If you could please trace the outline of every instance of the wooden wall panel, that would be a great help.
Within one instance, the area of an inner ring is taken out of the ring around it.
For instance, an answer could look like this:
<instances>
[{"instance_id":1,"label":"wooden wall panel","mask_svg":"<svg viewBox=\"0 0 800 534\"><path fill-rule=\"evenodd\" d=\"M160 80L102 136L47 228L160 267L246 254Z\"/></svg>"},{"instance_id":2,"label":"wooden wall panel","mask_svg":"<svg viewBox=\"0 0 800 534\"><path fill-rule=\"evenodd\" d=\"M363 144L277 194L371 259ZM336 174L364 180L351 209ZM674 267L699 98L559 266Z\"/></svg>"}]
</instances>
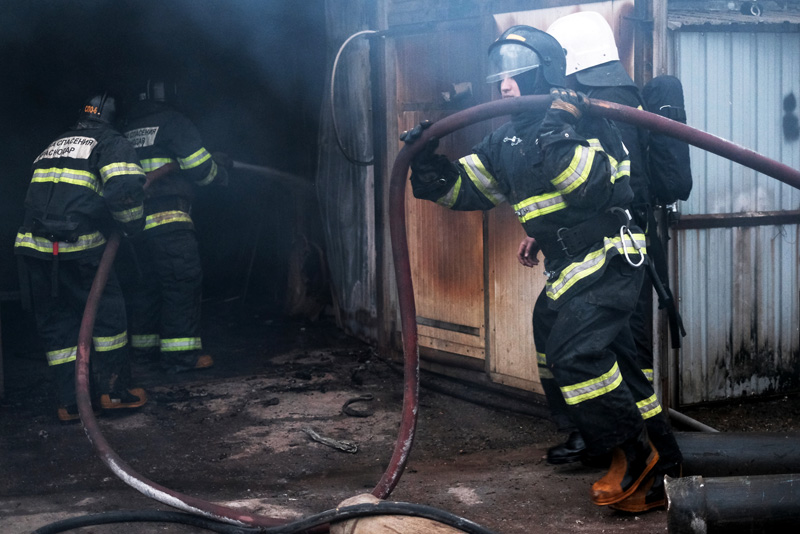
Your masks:
<instances>
[{"instance_id":1,"label":"wooden wall panel","mask_svg":"<svg viewBox=\"0 0 800 534\"><path fill-rule=\"evenodd\" d=\"M540 265L533 268L523 267L516 258L520 241L526 236L524 231L508 205L503 205L491 211L488 220L488 237L487 241L489 288L489 340L490 354L488 367L493 381L542 393L538 375L531 320L533 306L545 283L543 257L539 253Z\"/></svg>"}]
</instances>

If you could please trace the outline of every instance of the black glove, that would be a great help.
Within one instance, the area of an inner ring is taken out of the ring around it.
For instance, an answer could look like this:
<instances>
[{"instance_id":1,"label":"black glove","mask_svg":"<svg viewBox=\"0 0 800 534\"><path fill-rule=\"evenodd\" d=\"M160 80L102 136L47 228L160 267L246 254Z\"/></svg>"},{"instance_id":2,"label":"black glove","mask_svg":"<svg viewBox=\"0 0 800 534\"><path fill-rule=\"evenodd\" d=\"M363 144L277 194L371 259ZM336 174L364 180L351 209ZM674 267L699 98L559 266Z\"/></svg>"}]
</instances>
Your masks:
<instances>
[{"instance_id":1,"label":"black glove","mask_svg":"<svg viewBox=\"0 0 800 534\"><path fill-rule=\"evenodd\" d=\"M559 88L551 88L550 93L552 101L545 117L545 122L574 125L578 122L584 113L588 110L589 106L588 98L583 94L569 89Z\"/></svg>"},{"instance_id":2,"label":"black glove","mask_svg":"<svg viewBox=\"0 0 800 534\"><path fill-rule=\"evenodd\" d=\"M227 153L221 152L215 152L211 154L213 159L219 167L220 166L230 171L233 167L233 161L231 157Z\"/></svg>"},{"instance_id":3,"label":"black glove","mask_svg":"<svg viewBox=\"0 0 800 534\"><path fill-rule=\"evenodd\" d=\"M423 132L433 124L430 120L424 120L416 126L410 130L405 131L400 134L400 140L407 144L412 144L421 136Z\"/></svg>"}]
</instances>

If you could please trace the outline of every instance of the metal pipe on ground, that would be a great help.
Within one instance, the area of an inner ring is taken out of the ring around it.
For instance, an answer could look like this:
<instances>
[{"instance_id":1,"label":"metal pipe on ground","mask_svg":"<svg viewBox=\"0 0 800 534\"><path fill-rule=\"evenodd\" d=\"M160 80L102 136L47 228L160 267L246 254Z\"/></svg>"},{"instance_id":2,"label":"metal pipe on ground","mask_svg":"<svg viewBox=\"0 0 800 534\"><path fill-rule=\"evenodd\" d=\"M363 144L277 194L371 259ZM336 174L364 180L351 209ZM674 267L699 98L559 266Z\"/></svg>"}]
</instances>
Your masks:
<instances>
[{"instance_id":1,"label":"metal pipe on ground","mask_svg":"<svg viewBox=\"0 0 800 534\"><path fill-rule=\"evenodd\" d=\"M710 478L695 476L673 479L666 476L665 485L667 497L667 521L669 534L745 534L796 532L800 523L800 475L796 474Z\"/></svg>"},{"instance_id":2,"label":"metal pipe on ground","mask_svg":"<svg viewBox=\"0 0 800 534\"><path fill-rule=\"evenodd\" d=\"M755 475L774 475L786 473L800 473L800 434L755 432L720 432L716 433L676 432L675 436L684 457L683 468L683 475L701 475L707 477L721 477Z\"/></svg>"},{"instance_id":3,"label":"metal pipe on ground","mask_svg":"<svg viewBox=\"0 0 800 534\"><path fill-rule=\"evenodd\" d=\"M688 427L688 428L702 432L708 432L715 433L719 431L671 408L669 408L668 413L670 418L674 421Z\"/></svg>"}]
</instances>

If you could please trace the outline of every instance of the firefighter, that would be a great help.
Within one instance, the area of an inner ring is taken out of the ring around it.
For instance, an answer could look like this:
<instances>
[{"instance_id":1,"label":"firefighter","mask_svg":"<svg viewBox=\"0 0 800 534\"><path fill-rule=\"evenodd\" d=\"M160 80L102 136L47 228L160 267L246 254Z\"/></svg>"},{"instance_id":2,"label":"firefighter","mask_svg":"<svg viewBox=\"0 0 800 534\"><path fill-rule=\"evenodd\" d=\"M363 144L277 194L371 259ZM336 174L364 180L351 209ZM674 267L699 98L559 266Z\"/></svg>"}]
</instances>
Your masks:
<instances>
[{"instance_id":1,"label":"firefighter","mask_svg":"<svg viewBox=\"0 0 800 534\"><path fill-rule=\"evenodd\" d=\"M85 305L109 232L120 231L131 236L143 228L143 187L145 176L134 149L122 135L112 128L116 106L115 99L106 93L97 93L86 101L77 123L51 143L34 161L32 179L26 194L24 221L15 239L15 253L19 256L24 291L30 294L38 333L42 340L49 365L53 372L58 398L57 416L63 422L78 420L79 416L75 396L75 364L80 326ZM93 355L91 359L93 405L108 410L138 408L147 401L144 389L131 387L125 305L118 280L111 272L100 300L93 332Z\"/></svg>"},{"instance_id":2,"label":"firefighter","mask_svg":"<svg viewBox=\"0 0 800 534\"><path fill-rule=\"evenodd\" d=\"M644 276L645 238L626 210L634 196L630 186L628 155L615 129L605 120L585 116L585 96L564 88L565 59L563 49L551 35L527 26L514 26L502 34L489 50L491 70L486 82L500 84L501 94L508 85L516 85L521 95L550 94L553 100L548 110L521 113L492 133L473 149L472 153L454 162L434 152L439 143L433 138L411 162L413 195L455 210L486 210L506 201L511 204L526 233L538 243L544 253L548 279L544 292L551 321L543 334L547 347L548 366L566 402L568 414L580 431L590 452L597 455L613 453L608 473L592 485L591 500L598 505L614 504L629 497L658 462L658 453L651 444L636 401L639 390L650 387L646 380L623 380L622 371L635 367L635 348L629 322ZM400 136L406 142L413 142L427 125L423 123Z\"/></svg>"},{"instance_id":3,"label":"firefighter","mask_svg":"<svg viewBox=\"0 0 800 534\"><path fill-rule=\"evenodd\" d=\"M188 118L172 107L177 95L175 85L162 80L149 80L127 115L123 131L135 148L145 173L162 176L148 182L144 207L146 220L142 234L132 241L133 251L123 283L129 307L131 345L136 355L159 360L163 369L171 373L210 368L214 362L212 356L203 353L200 331L201 309L202 271L194 225L190 214L196 188L217 184L227 185L227 169L216 162L204 147L197 128Z\"/></svg>"},{"instance_id":4,"label":"firefighter","mask_svg":"<svg viewBox=\"0 0 800 534\"><path fill-rule=\"evenodd\" d=\"M605 19L597 12L585 11L568 15L555 21L547 30L566 49L566 86L592 97L641 109L643 100L637 87L620 62L613 31ZM655 398L652 389L642 389L636 399L648 430L649 435L660 455L659 464L637 494L612 507L632 512L639 512L665 505L663 475L680 476L681 453L670 428L668 418ZM548 371L545 342L538 333L548 331L548 325L553 319L546 311L547 302L541 297L534 307L542 313L534 313L534 331L541 381L554 419L561 430L570 434L565 442L547 450L547 461L553 464L563 464L585 459L585 443L580 433L567 416L567 407L557 385ZM646 165L648 146L648 133L636 126L620 121L615 124L630 155L630 181L634 194L631 210L634 220L639 226L648 230L648 250L660 245L651 208L653 202ZM652 285L649 278L645 278L634 312L631 316L631 328L636 346L637 369L629 372L640 373L649 381L653 381L652 320ZM520 263L531 267L536 256L535 241L526 238L520 245L518 256Z\"/></svg>"}]
</instances>

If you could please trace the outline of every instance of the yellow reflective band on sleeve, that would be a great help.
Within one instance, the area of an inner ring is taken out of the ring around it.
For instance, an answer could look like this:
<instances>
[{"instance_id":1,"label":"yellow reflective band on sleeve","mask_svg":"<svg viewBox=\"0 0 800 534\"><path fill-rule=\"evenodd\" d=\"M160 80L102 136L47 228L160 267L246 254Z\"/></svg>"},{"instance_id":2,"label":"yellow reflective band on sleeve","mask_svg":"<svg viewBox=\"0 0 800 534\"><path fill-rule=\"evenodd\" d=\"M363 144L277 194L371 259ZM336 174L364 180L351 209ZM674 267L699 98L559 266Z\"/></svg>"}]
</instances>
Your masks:
<instances>
[{"instance_id":1,"label":"yellow reflective band on sleeve","mask_svg":"<svg viewBox=\"0 0 800 534\"><path fill-rule=\"evenodd\" d=\"M511 207L521 223L524 223L532 219L566 208L566 203L559 192L553 192L530 197Z\"/></svg>"},{"instance_id":2,"label":"yellow reflective band on sleeve","mask_svg":"<svg viewBox=\"0 0 800 534\"><path fill-rule=\"evenodd\" d=\"M492 175L488 172L477 154L470 154L460 159L459 162L465 170L470 179L477 189L495 206L506 200L505 196L501 193L499 184Z\"/></svg>"},{"instance_id":3,"label":"yellow reflective band on sleeve","mask_svg":"<svg viewBox=\"0 0 800 534\"><path fill-rule=\"evenodd\" d=\"M75 243L59 242L59 253L64 254L86 250L104 245L106 241L105 237L99 232L93 232L93 233L80 236ZM15 247L21 247L30 249L43 253L52 254L53 250L53 242L45 238L37 236L33 236L30 232L26 233L19 232L16 237Z\"/></svg>"},{"instance_id":4,"label":"yellow reflective band on sleeve","mask_svg":"<svg viewBox=\"0 0 800 534\"><path fill-rule=\"evenodd\" d=\"M91 172L71 169L59 168L50 168L46 169L35 169L33 175L31 183L67 183L86 187L95 192L99 191L100 185L95 175Z\"/></svg>"},{"instance_id":5,"label":"yellow reflective band on sleeve","mask_svg":"<svg viewBox=\"0 0 800 534\"><path fill-rule=\"evenodd\" d=\"M218 171L218 167L216 162L212 161L212 165L210 170L206 177L198 182L197 183L198 186L204 186L210 184L216 178Z\"/></svg>"},{"instance_id":6,"label":"yellow reflective band on sleeve","mask_svg":"<svg viewBox=\"0 0 800 534\"><path fill-rule=\"evenodd\" d=\"M178 158L178 162L182 170L190 169L199 166L211 157L211 154L204 148L202 148L197 151L189 156L185 158Z\"/></svg>"},{"instance_id":7,"label":"yellow reflective band on sleeve","mask_svg":"<svg viewBox=\"0 0 800 534\"><path fill-rule=\"evenodd\" d=\"M617 388L622 383L622 376L617 365L616 361L612 368L606 373L596 378L570 386L560 388L565 401L569 405L575 405L591 399L596 398Z\"/></svg>"},{"instance_id":8,"label":"yellow reflective band on sleeve","mask_svg":"<svg viewBox=\"0 0 800 534\"><path fill-rule=\"evenodd\" d=\"M71 362L76 360L77 352L77 346L46 352L46 356L49 366L53 366Z\"/></svg>"},{"instance_id":9,"label":"yellow reflective band on sleeve","mask_svg":"<svg viewBox=\"0 0 800 534\"><path fill-rule=\"evenodd\" d=\"M551 182L561 193L568 194L585 182L591 170L596 150L591 147L586 147L582 145L577 145L572 160L567 168L563 171L555 178Z\"/></svg>"},{"instance_id":10,"label":"yellow reflective band on sleeve","mask_svg":"<svg viewBox=\"0 0 800 534\"><path fill-rule=\"evenodd\" d=\"M654 370L652 369L642 369L642 371L648 381L652 383L654 380Z\"/></svg>"},{"instance_id":11,"label":"yellow reflective band on sleeve","mask_svg":"<svg viewBox=\"0 0 800 534\"><path fill-rule=\"evenodd\" d=\"M156 170L167 164L176 161L171 158L153 158L141 160L141 166L145 173L151 172Z\"/></svg>"},{"instance_id":12,"label":"yellow reflective band on sleeve","mask_svg":"<svg viewBox=\"0 0 800 534\"><path fill-rule=\"evenodd\" d=\"M630 160L626 158L619 162L615 159L609 155L607 155L612 168L611 182L614 183L619 179L625 176L630 176Z\"/></svg>"},{"instance_id":13,"label":"yellow reflective band on sleeve","mask_svg":"<svg viewBox=\"0 0 800 534\"><path fill-rule=\"evenodd\" d=\"M144 176L144 172L141 166L134 163L120 162L116 162L105 166L100 169L100 173L104 184L110 179L116 176L125 175L139 175Z\"/></svg>"},{"instance_id":14,"label":"yellow reflective band on sleeve","mask_svg":"<svg viewBox=\"0 0 800 534\"><path fill-rule=\"evenodd\" d=\"M436 199L436 203L447 208L452 208L458 198L462 184L462 180L460 175L457 180L451 189L444 195L437 200Z\"/></svg>"},{"instance_id":15,"label":"yellow reflective band on sleeve","mask_svg":"<svg viewBox=\"0 0 800 534\"><path fill-rule=\"evenodd\" d=\"M131 347L138 349L148 349L155 348L159 347L160 338L158 334L148 334L144 335L130 335L131 343Z\"/></svg>"},{"instance_id":16,"label":"yellow reflective band on sleeve","mask_svg":"<svg viewBox=\"0 0 800 534\"><path fill-rule=\"evenodd\" d=\"M149 215L146 218L144 230L148 230L166 224L178 222L185 222L192 223L192 219L188 213L178 210L172 210L170 211L161 212Z\"/></svg>"},{"instance_id":17,"label":"yellow reflective band on sleeve","mask_svg":"<svg viewBox=\"0 0 800 534\"><path fill-rule=\"evenodd\" d=\"M94 347L97 352L107 352L121 348L127 345L127 333L126 331L116 335L104 337L93 337L93 343Z\"/></svg>"},{"instance_id":18,"label":"yellow reflective band on sleeve","mask_svg":"<svg viewBox=\"0 0 800 534\"><path fill-rule=\"evenodd\" d=\"M546 354L537 352L537 359L538 371L540 379L553 379L554 377L551 371L546 365Z\"/></svg>"},{"instance_id":19,"label":"yellow reflective band on sleeve","mask_svg":"<svg viewBox=\"0 0 800 534\"><path fill-rule=\"evenodd\" d=\"M124 223L130 222L142 218L144 215L144 211L143 206L139 206L131 209L119 211L111 211L112 216L115 220L119 222Z\"/></svg>"},{"instance_id":20,"label":"yellow reflective band on sleeve","mask_svg":"<svg viewBox=\"0 0 800 534\"><path fill-rule=\"evenodd\" d=\"M655 394L647 399L637 402L637 407L641 415L642 419L646 420L662 412L662 408Z\"/></svg>"},{"instance_id":21,"label":"yellow reflective band on sleeve","mask_svg":"<svg viewBox=\"0 0 800 534\"><path fill-rule=\"evenodd\" d=\"M187 338L160 339L160 350L163 352L170 352L189 351L202 349L202 345L201 338L197 337L191 337Z\"/></svg>"},{"instance_id":22,"label":"yellow reflective band on sleeve","mask_svg":"<svg viewBox=\"0 0 800 534\"><path fill-rule=\"evenodd\" d=\"M557 279L547 283L547 296L555 301L577 282L598 271L604 264L609 251L616 250L619 254L623 254L623 246L620 236L611 238L605 237L602 247L587 254L581 261L573 263L562 269ZM635 244L641 249L637 251L632 242L629 246L626 239L625 250L630 255L646 254L646 243L644 234L636 233L633 237Z\"/></svg>"}]
</instances>

